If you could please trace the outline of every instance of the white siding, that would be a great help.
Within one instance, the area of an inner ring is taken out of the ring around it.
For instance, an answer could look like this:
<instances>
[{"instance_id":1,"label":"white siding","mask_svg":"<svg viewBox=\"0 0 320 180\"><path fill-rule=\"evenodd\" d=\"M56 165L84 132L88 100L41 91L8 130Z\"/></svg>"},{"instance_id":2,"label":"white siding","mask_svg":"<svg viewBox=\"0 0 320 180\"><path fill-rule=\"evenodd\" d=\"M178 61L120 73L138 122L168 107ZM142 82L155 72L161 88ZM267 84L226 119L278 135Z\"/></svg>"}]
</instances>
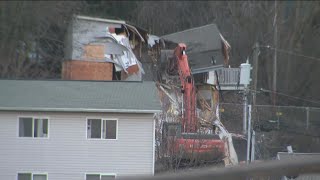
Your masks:
<instances>
[{"instance_id":1,"label":"white siding","mask_svg":"<svg viewBox=\"0 0 320 180\"><path fill-rule=\"evenodd\" d=\"M145 175L153 175L153 140L154 122L151 114L147 115L127 114L128 115L112 114L66 113L62 114L56 113L8 113L0 112L0 179L12 180L16 179L17 172L41 172L48 173L48 180L78 180L85 179L85 173L116 173L118 178L120 176L144 174ZM86 118L90 117L113 118L118 118L118 140L87 140L86 135ZM49 117L49 139L18 138L18 116L30 116L32 115Z\"/></svg>"}]
</instances>

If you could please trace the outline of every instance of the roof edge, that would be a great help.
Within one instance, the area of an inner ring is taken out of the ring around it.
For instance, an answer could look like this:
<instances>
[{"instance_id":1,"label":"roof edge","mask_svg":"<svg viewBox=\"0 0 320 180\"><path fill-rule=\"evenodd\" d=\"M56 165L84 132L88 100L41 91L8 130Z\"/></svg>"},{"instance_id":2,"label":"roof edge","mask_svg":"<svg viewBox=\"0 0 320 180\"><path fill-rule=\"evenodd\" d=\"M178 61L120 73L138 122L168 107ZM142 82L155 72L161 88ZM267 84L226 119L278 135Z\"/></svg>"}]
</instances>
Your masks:
<instances>
[{"instance_id":1,"label":"roof edge","mask_svg":"<svg viewBox=\"0 0 320 180\"><path fill-rule=\"evenodd\" d=\"M125 26L127 26L133 30L140 38L142 42L146 42L145 41L144 39L135 26L128 24L123 20L104 19L104 18L93 17L78 15L76 16L75 17L75 18L83 20L93 21L100 22L112 23L117 24L121 24Z\"/></svg>"},{"instance_id":2,"label":"roof edge","mask_svg":"<svg viewBox=\"0 0 320 180\"><path fill-rule=\"evenodd\" d=\"M186 32L195 30L210 26L215 26L219 32L220 34L220 31L217 25L218 24L212 23L211 24L207 24L202 26L193 27L188 29L184 29L184 30L168 34L160 36L162 39L166 39L167 36L171 36L172 35Z\"/></svg>"},{"instance_id":3,"label":"roof edge","mask_svg":"<svg viewBox=\"0 0 320 180\"><path fill-rule=\"evenodd\" d=\"M74 16L78 19L86 20L95 21L106 22L111 23L122 24L126 24L126 22L122 20L116 20L108 19L93 17L78 15Z\"/></svg>"},{"instance_id":4,"label":"roof edge","mask_svg":"<svg viewBox=\"0 0 320 180\"><path fill-rule=\"evenodd\" d=\"M89 112L104 113L108 112L113 113L128 113L147 114L151 114L161 112L161 110L147 110L129 109L102 109L84 108L52 108L34 107L0 107L0 111L32 111L51 112Z\"/></svg>"}]
</instances>

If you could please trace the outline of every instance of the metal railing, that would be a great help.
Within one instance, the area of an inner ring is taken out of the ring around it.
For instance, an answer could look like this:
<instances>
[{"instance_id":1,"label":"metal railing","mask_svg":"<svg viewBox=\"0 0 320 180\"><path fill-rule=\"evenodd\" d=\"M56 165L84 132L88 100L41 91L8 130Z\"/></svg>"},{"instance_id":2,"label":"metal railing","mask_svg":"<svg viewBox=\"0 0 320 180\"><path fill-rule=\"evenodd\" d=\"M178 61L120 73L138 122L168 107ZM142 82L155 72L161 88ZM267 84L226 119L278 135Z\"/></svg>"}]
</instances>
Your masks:
<instances>
[{"instance_id":1,"label":"metal railing","mask_svg":"<svg viewBox=\"0 0 320 180\"><path fill-rule=\"evenodd\" d=\"M237 85L239 81L240 77L240 68L224 68L216 70L218 75L220 85ZM217 82L217 80L215 76L214 81L216 84Z\"/></svg>"}]
</instances>

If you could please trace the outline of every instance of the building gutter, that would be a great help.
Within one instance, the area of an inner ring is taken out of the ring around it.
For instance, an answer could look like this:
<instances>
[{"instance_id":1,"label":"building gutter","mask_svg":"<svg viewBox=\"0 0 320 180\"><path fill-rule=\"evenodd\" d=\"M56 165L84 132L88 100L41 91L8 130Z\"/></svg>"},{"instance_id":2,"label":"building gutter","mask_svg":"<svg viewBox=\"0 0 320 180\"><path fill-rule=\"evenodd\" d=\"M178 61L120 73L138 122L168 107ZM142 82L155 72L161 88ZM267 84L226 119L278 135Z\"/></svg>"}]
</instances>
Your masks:
<instances>
[{"instance_id":1,"label":"building gutter","mask_svg":"<svg viewBox=\"0 0 320 180\"><path fill-rule=\"evenodd\" d=\"M89 112L104 113L108 112L113 113L128 113L147 114L151 114L161 112L160 110L149 110L131 109L103 109L85 108L55 108L37 107L0 107L0 111L32 111L51 112Z\"/></svg>"},{"instance_id":2,"label":"building gutter","mask_svg":"<svg viewBox=\"0 0 320 180\"><path fill-rule=\"evenodd\" d=\"M78 19L93 21L104 22L110 23L121 24L125 24L125 21L120 20L116 20L106 19L98 18L83 16L78 15L78 16L75 17Z\"/></svg>"},{"instance_id":3,"label":"building gutter","mask_svg":"<svg viewBox=\"0 0 320 180\"><path fill-rule=\"evenodd\" d=\"M212 66L201 68L193 69L191 73L194 74L196 74L208 72L220 69L222 69L224 65L215 65L217 66Z\"/></svg>"}]
</instances>

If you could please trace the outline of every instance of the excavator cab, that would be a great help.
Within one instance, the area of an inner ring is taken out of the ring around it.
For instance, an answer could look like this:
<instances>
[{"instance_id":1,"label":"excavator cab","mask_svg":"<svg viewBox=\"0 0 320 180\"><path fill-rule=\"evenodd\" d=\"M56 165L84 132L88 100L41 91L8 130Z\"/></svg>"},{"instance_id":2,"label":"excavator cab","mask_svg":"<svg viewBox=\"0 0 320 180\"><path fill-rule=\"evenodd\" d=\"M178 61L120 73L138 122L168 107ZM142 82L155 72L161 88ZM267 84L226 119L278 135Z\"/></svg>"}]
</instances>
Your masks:
<instances>
[{"instance_id":1,"label":"excavator cab","mask_svg":"<svg viewBox=\"0 0 320 180\"><path fill-rule=\"evenodd\" d=\"M221 141L218 135L214 134L187 133L182 132L182 128L181 123L175 122L165 122L163 125L162 134L162 138L163 146L166 152L169 156L174 154L185 160L189 160L197 158L207 161L222 159L224 158L224 154L225 148L223 141Z\"/></svg>"}]
</instances>

